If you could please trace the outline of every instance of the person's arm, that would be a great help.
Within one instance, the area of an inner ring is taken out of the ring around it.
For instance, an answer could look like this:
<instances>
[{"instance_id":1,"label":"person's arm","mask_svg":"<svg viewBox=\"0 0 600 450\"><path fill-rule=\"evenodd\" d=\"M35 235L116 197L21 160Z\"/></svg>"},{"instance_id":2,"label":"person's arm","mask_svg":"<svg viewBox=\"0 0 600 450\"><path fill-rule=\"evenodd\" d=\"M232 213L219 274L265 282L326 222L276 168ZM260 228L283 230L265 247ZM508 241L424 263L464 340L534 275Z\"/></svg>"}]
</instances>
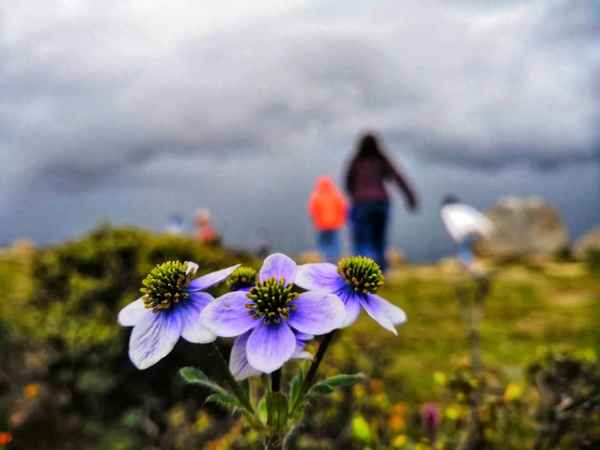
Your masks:
<instances>
[{"instance_id":1,"label":"person's arm","mask_svg":"<svg viewBox=\"0 0 600 450\"><path fill-rule=\"evenodd\" d=\"M392 177L399 188L403 193L408 203L409 209L414 210L418 207L418 200L415 192L411 186L402 174L398 169L394 167L390 161L386 160L385 162L387 167L386 170L388 176Z\"/></svg>"}]
</instances>

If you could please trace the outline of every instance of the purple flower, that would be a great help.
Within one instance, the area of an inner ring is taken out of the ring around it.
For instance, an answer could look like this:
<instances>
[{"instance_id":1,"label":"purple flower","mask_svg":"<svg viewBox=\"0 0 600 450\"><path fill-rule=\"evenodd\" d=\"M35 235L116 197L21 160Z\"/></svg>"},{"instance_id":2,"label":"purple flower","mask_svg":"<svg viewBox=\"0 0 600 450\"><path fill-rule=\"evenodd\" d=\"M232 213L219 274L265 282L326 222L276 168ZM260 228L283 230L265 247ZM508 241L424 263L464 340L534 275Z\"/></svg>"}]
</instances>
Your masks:
<instances>
[{"instance_id":1,"label":"purple flower","mask_svg":"<svg viewBox=\"0 0 600 450\"><path fill-rule=\"evenodd\" d=\"M155 267L144 280L142 290L143 296L126 306L119 312L118 321L123 326L134 326L129 343L129 355L131 360L138 369L145 369L153 365L166 356L173 348L180 337L192 343L209 343L215 340L216 336L202 325L199 319L200 313L214 298L208 293L203 291L227 278L235 270L235 266L192 279L198 268L197 264L189 262L169 261Z\"/></svg>"},{"instance_id":2,"label":"purple flower","mask_svg":"<svg viewBox=\"0 0 600 450\"><path fill-rule=\"evenodd\" d=\"M431 443L435 445L436 439L437 431L439 427L441 419L439 409L436 404L432 403L426 403L421 409L421 422L424 429L428 436Z\"/></svg>"},{"instance_id":3,"label":"purple flower","mask_svg":"<svg viewBox=\"0 0 600 450\"><path fill-rule=\"evenodd\" d=\"M437 429L440 423L440 414L439 409L436 404L432 403L427 403L422 406L421 411L421 420L423 425L425 429L429 431L433 431Z\"/></svg>"},{"instance_id":4,"label":"purple flower","mask_svg":"<svg viewBox=\"0 0 600 450\"><path fill-rule=\"evenodd\" d=\"M362 256L355 256L340 260L337 267L330 263L320 263L306 264L299 267L296 277L296 284L305 289L315 292L334 293L344 302L346 312L342 327L348 326L355 322L359 315L361 308L365 310L369 316L386 329L397 335L397 331L394 326L406 322L406 315L402 310L374 293L383 282L383 276L379 267L372 259Z\"/></svg>"},{"instance_id":5,"label":"purple flower","mask_svg":"<svg viewBox=\"0 0 600 450\"><path fill-rule=\"evenodd\" d=\"M262 372L253 368L248 361L246 348L248 339L253 330L249 330L235 339L231 351L229 365L229 369L236 380L240 381L250 377L260 375ZM290 359L312 359L312 354L304 350L305 345L315 336L302 333L292 329L294 333L296 341L296 348Z\"/></svg>"},{"instance_id":6,"label":"purple flower","mask_svg":"<svg viewBox=\"0 0 600 450\"><path fill-rule=\"evenodd\" d=\"M336 296L322 292L295 292L293 284L296 278L297 266L295 262L283 254L273 254L266 258L259 272L257 284L248 291L236 291L223 295L204 309L201 316L201 321L211 332L222 337L237 337L232 350L230 365L232 372L240 379L260 372L270 373L280 368L289 359L299 355L307 337L314 335L326 334L340 326L344 315L344 306Z\"/></svg>"}]
</instances>

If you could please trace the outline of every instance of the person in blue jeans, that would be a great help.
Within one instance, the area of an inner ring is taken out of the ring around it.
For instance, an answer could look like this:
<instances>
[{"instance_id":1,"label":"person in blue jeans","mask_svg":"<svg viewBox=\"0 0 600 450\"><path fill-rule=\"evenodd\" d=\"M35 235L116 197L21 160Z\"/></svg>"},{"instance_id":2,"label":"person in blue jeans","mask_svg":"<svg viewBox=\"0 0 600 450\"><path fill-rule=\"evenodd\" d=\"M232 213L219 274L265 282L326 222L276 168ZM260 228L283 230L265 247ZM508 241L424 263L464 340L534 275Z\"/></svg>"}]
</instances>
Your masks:
<instances>
[{"instance_id":1,"label":"person in blue jeans","mask_svg":"<svg viewBox=\"0 0 600 450\"><path fill-rule=\"evenodd\" d=\"M387 265L385 256L386 246L386 237L390 206L389 197L385 184L387 180L393 181L404 195L409 209L413 212L417 208L418 202L414 191L404 177L389 160L381 149L377 137L373 134L367 133L360 138L355 155L351 161L346 174L346 188L352 201L352 206L350 215L352 231L353 250L356 255L367 256L375 260L385 272Z\"/></svg>"},{"instance_id":2,"label":"person in blue jeans","mask_svg":"<svg viewBox=\"0 0 600 450\"><path fill-rule=\"evenodd\" d=\"M318 232L317 237L317 246L319 253L323 255L325 261L333 263L337 263L341 252L341 246L339 232L338 230L324 230Z\"/></svg>"},{"instance_id":3,"label":"person in blue jeans","mask_svg":"<svg viewBox=\"0 0 600 450\"><path fill-rule=\"evenodd\" d=\"M341 229L345 224L347 217L347 203L342 193L340 192L331 178L327 176L322 176L316 179L315 187L309 198L308 210L314 226L317 231L317 244L319 251L326 261L336 263L339 258L341 249L339 233Z\"/></svg>"}]
</instances>

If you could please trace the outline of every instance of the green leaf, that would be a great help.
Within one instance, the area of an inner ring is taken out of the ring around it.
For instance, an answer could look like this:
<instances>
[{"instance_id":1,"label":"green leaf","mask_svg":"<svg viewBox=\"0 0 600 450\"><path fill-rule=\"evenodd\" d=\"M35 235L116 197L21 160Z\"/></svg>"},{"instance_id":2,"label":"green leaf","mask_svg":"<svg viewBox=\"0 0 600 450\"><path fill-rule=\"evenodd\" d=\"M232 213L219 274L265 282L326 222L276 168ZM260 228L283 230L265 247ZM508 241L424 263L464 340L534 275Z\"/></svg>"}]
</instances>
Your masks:
<instances>
[{"instance_id":1,"label":"green leaf","mask_svg":"<svg viewBox=\"0 0 600 450\"><path fill-rule=\"evenodd\" d=\"M327 383L327 384L333 387L344 386L351 386L355 384L365 380L366 376L362 373L358 373L356 374L341 374L330 377L323 381Z\"/></svg>"},{"instance_id":2,"label":"green leaf","mask_svg":"<svg viewBox=\"0 0 600 450\"><path fill-rule=\"evenodd\" d=\"M206 388L218 393L229 395L227 391L219 385L211 380L199 369L192 367L185 367L180 369L179 373L186 383L193 384L197 384L201 385Z\"/></svg>"},{"instance_id":3,"label":"green leaf","mask_svg":"<svg viewBox=\"0 0 600 450\"><path fill-rule=\"evenodd\" d=\"M302 384L304 380L304 371L300 367L298 371L290 383L289 398L290 396L290 404L293 405L295 404L299 395Z\"/></svg>"},{"instance_id":4,"label":"green leaf","mask_svg":"<svg viewBox=\"0 0 600 450\"><path fill-rule=\"evenodd\" d=\"M267 400L266 396L263 396L258 403L257 408L257 414L260 421L264 424L266 424L268 419Z\"/></svg>"},{"instance_id":5,"label":"green leaf","mask_svg":"<svg viewBox=\"0 0 600 450\"><path fill-rule=\"evenodd\" d=\"M313 394L329 394L333 392L335 387L340 387L351 386L366 379L365 375L361 373L355 374L341 374L330 377L313 385L309 391L309 395Z\"/></svg>"},{"instance_id":6,"label":"green leaf","mask_svg":"<svg viewBox=\"0 0 600 450\"><path fill-rule=\"evenodd\" d=\"M233 412L242 407L239 402L235 397L228 393L224 392L215 392L206 398L205 403L214 403L226 409L232 410Z\"/></svg>"},{"instance_id":7,"label":"green leaf","mask_svg":"<svg viewBox=\"0 0 600 450\"><path fill-rule=\"evenodd\" d=\"M321 394L329 394L333 392L334 388L330 385L324 382L321 382L316 384L310 389L309 393L314 394L312 393Z\"/></svg>"},{"instance_id":8,"label":"green leaf","mask_svg":"<svg viewBox=\"0 0 600 450\"><path fill-rule=\"evenodd\" d=\"M200 369L193 367L188 366L180 369L179 373L182 378L188 383L192 384L197 383L201 380L208 379L208 378Z\"/></svg>"},{"instance_id":9,"label":"green leaf","mask_svg":"<svg viewBox=\"0 0 600 450\"><path fill-rule=\"evenodd\" d=\"M266 397L266 401L268 416L267 424L277 430L284 430L287 422L288 406L287 397L280 392L269 392Z\"/></svg>"}]
</instances>

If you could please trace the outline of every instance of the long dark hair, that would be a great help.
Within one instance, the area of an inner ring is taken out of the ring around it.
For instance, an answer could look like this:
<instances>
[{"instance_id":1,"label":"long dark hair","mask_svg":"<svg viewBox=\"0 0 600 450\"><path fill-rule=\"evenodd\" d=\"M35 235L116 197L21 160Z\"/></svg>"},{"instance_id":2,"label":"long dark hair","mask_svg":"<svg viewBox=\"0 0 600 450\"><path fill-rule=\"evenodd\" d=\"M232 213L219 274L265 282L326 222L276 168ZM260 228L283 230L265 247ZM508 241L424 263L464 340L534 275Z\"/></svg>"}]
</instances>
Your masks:
<instances>
[{"instance_id":1,"label":"long dark hair","mask_svg":"<svg viewBox=\"0 0 600 450\"><path fill-rule=\"evenodd\" d=\"M383 163L383 166L389 167L389 163L385 155L380 148L379 141L375 134L371 133L364 133L358 140L355 153L349 164L346 175L346 188L348 192L352 192L353 188L353 179L359 166L365 161L375 161Z\"/></svg>"},{"instance_id":2,"label":"long dark hair","mask_svg":"<svg viewBox=\"0 0 600 450\"><path fill-rule=\"evenodd\" d=\"M361 159L377 159L381 160L386 161L387 159L381 149L379 144L379 140L375 134L371 133L366 133L361 136L358 142L355 156L353 159L353 163Z\"/></svg>"}]
</instances>

